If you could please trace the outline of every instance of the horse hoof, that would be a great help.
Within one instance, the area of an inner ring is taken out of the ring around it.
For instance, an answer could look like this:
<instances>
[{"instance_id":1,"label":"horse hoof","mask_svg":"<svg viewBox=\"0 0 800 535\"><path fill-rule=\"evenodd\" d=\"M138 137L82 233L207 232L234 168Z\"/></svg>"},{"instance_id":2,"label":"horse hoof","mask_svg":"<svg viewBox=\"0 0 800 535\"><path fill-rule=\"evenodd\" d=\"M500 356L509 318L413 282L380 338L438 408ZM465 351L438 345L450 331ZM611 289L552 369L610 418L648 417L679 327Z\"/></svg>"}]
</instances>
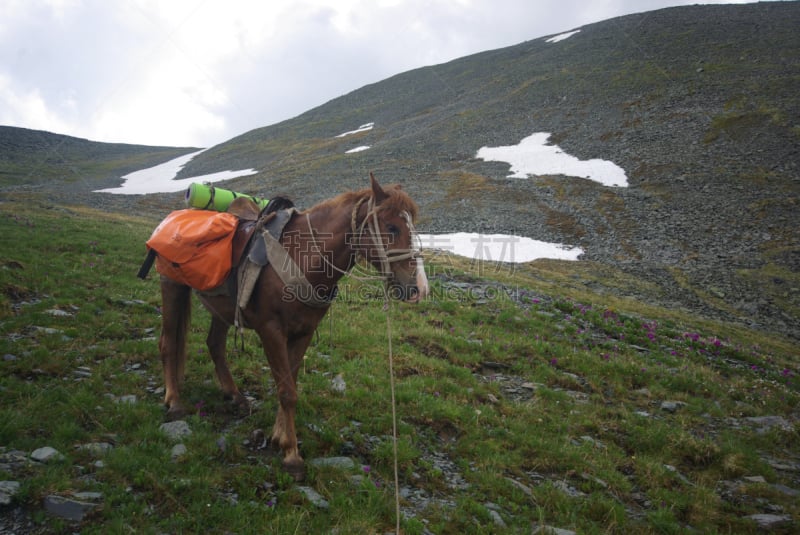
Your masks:
<instances>
[{"instance_id":1,"label":"horse hoof","mask_svg":"<svg viewBox=\"0 0 800 535\"><path fill-rule=\"evenodd\" d=\"M184 407L180 405L174 405L168 409L165 415L164 419L166 422L170 422L183 419L191 413Z\"/></svg>"},{"instance_id":2,"label":"horse hoof","mask_svg":"<svg viewBox=\"0 0 800 535\"><path fill-rule=\"evenodd\" d=\"M304 481L306 473L304 464L301 460L299 463L295 462L289 462L283 461L282 466L284 471L289 474L293 478L295 482L299 483Z\"/></svg>"},{"instance_id":3,"label":"horse hoof","mask_svg":"<svg viewBox=\"0 0 800 535\"><path fill-rule=\"evenodd\" d=\"M225 399L229 401L229 408L234 414L241 415L248 415L252 413L250 404L246 397L242 395L236 396L225 396Z\"/></svg>"}]
</instances>

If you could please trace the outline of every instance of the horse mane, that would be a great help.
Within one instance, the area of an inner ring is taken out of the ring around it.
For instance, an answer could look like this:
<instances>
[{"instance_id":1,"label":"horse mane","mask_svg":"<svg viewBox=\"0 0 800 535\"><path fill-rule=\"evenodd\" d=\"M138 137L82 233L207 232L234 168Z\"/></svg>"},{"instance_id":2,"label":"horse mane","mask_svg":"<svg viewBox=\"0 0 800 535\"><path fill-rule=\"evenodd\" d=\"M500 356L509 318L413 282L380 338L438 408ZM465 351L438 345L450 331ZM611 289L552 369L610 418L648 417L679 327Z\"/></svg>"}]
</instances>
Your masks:
<instances>
[{"instance_id":1,"label":"horse mane","mask_svg":"<svg viewBox=\"0 0 800 535\"><path fill-rule=\"evenodd\" d=\"M402 190L400 185L392 185L382 188L388 197L379 205L379 212L388 211L396 213L408 212L411 217L412 221L416 221L419 210L417 204L406 192ZM372 195L372 188L366 188L361 190L345 192L337 196L323 201L314 207L323 209L334 210L342 206L352 205L362 199L369 199Z\"/></svg>"}]
</instances>

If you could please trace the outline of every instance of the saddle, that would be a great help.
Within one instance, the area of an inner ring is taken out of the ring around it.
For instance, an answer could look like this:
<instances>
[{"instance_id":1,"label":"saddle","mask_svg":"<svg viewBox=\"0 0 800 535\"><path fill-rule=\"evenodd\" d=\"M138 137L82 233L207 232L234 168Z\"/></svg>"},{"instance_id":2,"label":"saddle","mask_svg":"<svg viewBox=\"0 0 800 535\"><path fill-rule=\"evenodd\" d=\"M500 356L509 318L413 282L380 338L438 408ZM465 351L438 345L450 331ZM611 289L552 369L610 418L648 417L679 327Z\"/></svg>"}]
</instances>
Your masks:
<instances>
[{"instance_id":1,"label":"saddle","mask_svg":"<svg viewBox=\"0 0 800 535\"><path fill-rule=\"evenodd\" d=\"M321 297L316 294L300 268L291 258L279 241L285 227L296 213L291 201L276 203L273 211L261 216L254 224L246 218L251 218L256 205L247 199L243 199L233 207L233 212L245 219L234 240L234 267L226 283L219 288L219 292L236 298L234 325L239 333L244 327L242 313L247 306L260 273L266 265L271 263L276 273L283 283L287 292L308 306L318 308L327 308L338 293L336 289L328 296ZM268 211L273 199L264 211Z\"/></svg>"},{"instance_id":2,"label":"saddle","mask_svg":"<svg viewBox=\"0 0 800 535\"><path fill-rule=\"evenodd\" d=\"M239 267L246 250L250 259L262 267L267 264L266 251L261 240L252 240L257 228L263 228L269 231L274 237L279 238L291 215L287 210L294 206L290 199L283 197L277 197L271 200L264 210L260 211L258 205L250 199L245 197L239 197L230 204L227 211L238 217L239 221L233 238L232 257L232 268Z\"/></svg>"}]
</instances>

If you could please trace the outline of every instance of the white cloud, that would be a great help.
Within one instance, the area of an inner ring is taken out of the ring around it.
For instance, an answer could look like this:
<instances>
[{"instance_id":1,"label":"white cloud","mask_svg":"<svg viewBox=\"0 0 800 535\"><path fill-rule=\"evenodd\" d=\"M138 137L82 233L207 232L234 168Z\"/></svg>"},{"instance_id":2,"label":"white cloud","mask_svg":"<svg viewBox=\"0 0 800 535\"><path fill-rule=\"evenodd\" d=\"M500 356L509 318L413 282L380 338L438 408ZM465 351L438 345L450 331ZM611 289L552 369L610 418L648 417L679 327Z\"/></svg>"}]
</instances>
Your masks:
<instances>
[{"instance_id":1,"label":"white cloud","mask_svg":"<svg viewBox=\"0 0 800 535\"><path fill-rule=\"evenodd\" d=\"M1 0L0 5L0 119L6 124L49 130L99 140L155 144L209 146L254 128L288 119L340 95L404 71L577 28L588 23L631 12L689 3L694 0L608 0L595 2L507 0L325 0L130 0L118 3L105 0Z\"/></svg>"},{"instance_id":2,"label":"white cloud","mask_svg":"<svg viewBox=\"0 0 800 535\"><path fill-rule=\"evenodd\" d=\"M9 125L24 123L27 128L52 131L58 133L69 128L69 123L61 119L58 114L49 108L46 100L40 93L38 89L25 90L14 86L12 80L0 73L0 102L4 105L0 106L0 124ZM74 103L66 102L67 107L73 107Z\"/></svg>"}]
</instances>

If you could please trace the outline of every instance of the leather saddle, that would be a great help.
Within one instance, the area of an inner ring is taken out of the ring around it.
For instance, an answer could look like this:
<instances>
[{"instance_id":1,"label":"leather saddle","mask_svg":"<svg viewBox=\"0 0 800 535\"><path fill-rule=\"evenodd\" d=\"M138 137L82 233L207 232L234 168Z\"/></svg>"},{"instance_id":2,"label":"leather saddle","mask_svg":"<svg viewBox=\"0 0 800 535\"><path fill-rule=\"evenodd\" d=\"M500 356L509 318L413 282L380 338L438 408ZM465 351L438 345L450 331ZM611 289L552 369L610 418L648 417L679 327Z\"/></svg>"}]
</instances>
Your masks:
<instances>
[{"instance_id":1,"label":"leather saddle","mask_svg":"<svg viewBox=\"0 0 800 535\"><path fill-rule=\"evenodd\" d=\"M265 246L263 240L252 240L258 226L264 228L276 238L280 238L280 234L291 216L291 211L286 210L294 206L292 201L284 197L274 197L263 210L259 211L258 205L247 197L238 197L230 204L227 211L237 216L239 220L233 240L232 255L232 267L235 268L239 266L246 252L251 261L261 266L266 265L268 261Z\"/></svg>"}]
</instances>

